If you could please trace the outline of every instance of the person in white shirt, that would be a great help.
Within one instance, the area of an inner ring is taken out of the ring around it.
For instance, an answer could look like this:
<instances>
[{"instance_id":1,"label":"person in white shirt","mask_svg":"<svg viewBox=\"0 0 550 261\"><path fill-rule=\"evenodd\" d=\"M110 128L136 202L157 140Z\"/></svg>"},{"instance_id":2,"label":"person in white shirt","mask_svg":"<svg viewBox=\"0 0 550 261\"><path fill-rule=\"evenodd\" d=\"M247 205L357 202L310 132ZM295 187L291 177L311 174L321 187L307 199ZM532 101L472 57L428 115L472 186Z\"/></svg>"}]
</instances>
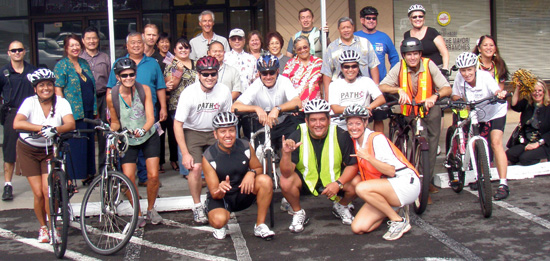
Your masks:
<instances>
[{"instance_id":1,"label":"person in white shirt","mask_svg":"<svg viewBox=\"0 0 550 261\"><path fill-rule=\"evenodd\" d=\"M225 64L224 61L225 51L222 43L216 41L212 41L208 48L208 55L212 56L217 59L220 64L218 76L218 82L222 83L228 87L231 92L232 100L236 100L241 94L243 91L241 85L241 81L239 71L234 67L230 65Z\"/></svg>"},{"instance_id":2,"label":"person in white shirt","mask_svg":"<svg viewBox=\"0 0 550 261\"><path fill-rule=\"evenodd\" d=\"M232 49L232 50L226 53L224 59L225 63L234 67L239 71L241 79L241 86L244 91L256 80L258 76L256 68L256 63L257 59L252 55L244 51L245 41L245 34L243 30L238 28L236 28L230 31L229 38L229 43Z\"/></svg>"},{"instance_id":3,"label":"person in white shirt","mask_svg":"<svg viewBox=\"0 0 550 261\"><path fill-rule=\"evenodd\" d=\"M476 70L477 60L477 55L467 52L459 55L456 60L456 65L459 69L460 74L456 76L452 90L452 100L464 99L470 102L480 100L489 97L496 96L501 99L505 98L507 92L501 89L490 73L482 70ZM509 194L509 189L507 183L507 159L502 142L504 128L506 124L507 102L494 104L484 103L476 106L476 111L480 125L480 130L488 127L490 134L490 145L493 150L497 169L500 179L500 184L494 196L495 200L501 200L507 198Z\"/></svg>"},{"instance_id":4,"label":"person in white shirt","mask_svg":"<svg viewBox=\"0 0 550 261\"><path fill-rule=\"evenodd\" d=\"M180 96L175 114L174 127L174 133L179 147L182 154L182 163L185 168L189 169L188 181L190 193L194 201L193 214L195 222L204 223L208 222L204 206L200 201L202 162L202 155L205 149L216 142L213 132L212 119L217 113L230 110L232 101L230 92L228 88L222 84L217 84L218 78L219 63L217 59L211 56L205 56L197 61L196 68L199 75L198 81L184 89Z\"/></svg>"},{"instance_id":5,"label":"person in white shirt","mask_svg":"<svg viewBox=\"0 0 550 261\"><path fill-rule=\"evenodd\" d=\"M199 16L199 25L203 31L198 35L189 41L190 43L192 51L190 57L193 61L201 58L207 55L208 46L212 41L216 41L221 42L224 46L225 51L229 51L229 47L227 39L225 37L218 35L213 32L213 29L215 21L215 17L213 12L208 10L204 10Z\"/></svg>"},{"instance_id":6,"label":"person in white shirt","mask_svg":"<svg viewBox=\"0 0 550 261\"><path fill-rule=\"evenodd\" d=\"M354 104L359 104L365 107L372 113L373 109L385 103L386 101L380 90L371 78L362 76L359 67L360 56L355 50L346 50L339 56L339 62L342 68L338 79L330 83L329 87L330 89L329 103L333 112L339 114L343 113L346 106ZM333 121L340 127L345 130L347 130L345 120L338 119L334 118ZM381 120L375 119L375 127L377 121L383 124Z\"/></svg>"}]
</instances>

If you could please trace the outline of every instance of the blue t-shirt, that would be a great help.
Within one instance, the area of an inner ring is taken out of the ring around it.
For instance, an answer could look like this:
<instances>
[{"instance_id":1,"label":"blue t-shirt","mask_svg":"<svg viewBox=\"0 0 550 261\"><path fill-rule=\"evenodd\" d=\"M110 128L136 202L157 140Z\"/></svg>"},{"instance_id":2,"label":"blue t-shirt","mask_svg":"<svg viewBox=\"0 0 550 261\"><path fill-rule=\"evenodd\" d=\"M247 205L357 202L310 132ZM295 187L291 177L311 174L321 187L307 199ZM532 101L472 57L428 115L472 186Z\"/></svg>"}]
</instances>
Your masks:
<instances>
[{"instance_id":1,"label":"blue t-shirt","mask_svg":"<svg viewBox=\"0 0 550 261\"><path fill-rule=\"evenodd\" d=\"M162 89L166 89L166 85L164 80L163 71L162 73L158 63L155 59L144 55L141 61L137 66L137 75L136 81L144 85L150 86L152 97L153 106L154 105L157 103L157 90ZM119 60L123 58L128 58L129 54L125 56L117 59L113 65L111 70L107 84L107 88L111 88L115 86L117 82L114 71L114 64ZM154 106L155 110L155 117L159 116L158 115L157 107Z\"/></svg>"},{"instance_id":2,"label":"blue t-shirt","mask_svg":"<svg viewBox=\"0 0 550 261\"><path fill-rule=\"evenodd\" d=\"M400 59L398 54L392 41L388 35L380 31L377 31L373 34L368 34L361 30L354 33L354 35L361 37L367 38L372 44L380 64L378 67L380 76L380 81L382 81L387 73L385 61L385 56L387 53L390 63L391 67L398 63Z\"/></svg>"}]
</instances>

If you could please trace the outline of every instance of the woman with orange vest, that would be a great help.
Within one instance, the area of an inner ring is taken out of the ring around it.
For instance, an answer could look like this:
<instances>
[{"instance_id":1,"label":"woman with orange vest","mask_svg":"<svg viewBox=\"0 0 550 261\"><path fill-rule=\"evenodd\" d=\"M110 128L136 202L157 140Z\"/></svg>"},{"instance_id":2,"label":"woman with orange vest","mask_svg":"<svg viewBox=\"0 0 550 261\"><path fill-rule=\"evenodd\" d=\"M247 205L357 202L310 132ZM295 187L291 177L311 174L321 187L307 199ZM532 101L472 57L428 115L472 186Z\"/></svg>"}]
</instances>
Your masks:
<instances>
[{"instance_id":1,"label":"woman with orange vest","mask_svg":"<svg viewBox=\"0 0 550 261\"><path fill-rule=\"evenodd\" d=\"M349 134L353 138L362 181L356 187L356 195L365 201L352 223L352 231L357 234L368 233L379 227L386 217L388 217L389 231L382 237L387 240L397 240L405 233L409 231L411 227L408 219L399 215L394 209L413 203L420 193L420 183L417 172L413 166L399 150L381 133L372 131L366 127L370 114L368 110L357 104L346 107L344 114Z\"/></svg>"}]
</instances>

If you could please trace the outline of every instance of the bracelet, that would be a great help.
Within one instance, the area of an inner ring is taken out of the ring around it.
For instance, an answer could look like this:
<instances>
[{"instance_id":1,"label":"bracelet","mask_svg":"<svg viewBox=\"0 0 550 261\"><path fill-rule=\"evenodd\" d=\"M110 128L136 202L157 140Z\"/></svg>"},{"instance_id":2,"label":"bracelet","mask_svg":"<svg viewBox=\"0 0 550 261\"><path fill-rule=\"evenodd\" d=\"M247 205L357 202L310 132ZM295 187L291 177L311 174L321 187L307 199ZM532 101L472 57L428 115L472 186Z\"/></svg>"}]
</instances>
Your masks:
<instances>
[{"instance_id":1,"label":"bracelet","mask_svg":"<svg viewBox=\"0 0 550 261\"><path fill-rule=\"evenodd\" d=\"M255 174L256 176L257 174L257 173L255 169L249 169L248 172L251 172Z\"/></svg>"}]
</instances>

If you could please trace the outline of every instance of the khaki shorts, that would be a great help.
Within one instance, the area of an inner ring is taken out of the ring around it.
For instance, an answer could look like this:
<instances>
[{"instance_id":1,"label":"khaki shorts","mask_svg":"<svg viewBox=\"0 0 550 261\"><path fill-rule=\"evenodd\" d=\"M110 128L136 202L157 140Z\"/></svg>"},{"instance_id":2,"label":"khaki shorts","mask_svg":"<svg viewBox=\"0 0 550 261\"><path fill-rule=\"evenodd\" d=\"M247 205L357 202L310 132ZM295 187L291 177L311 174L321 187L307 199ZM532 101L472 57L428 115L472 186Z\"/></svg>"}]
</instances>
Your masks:
<instances>
[{"instance_id":1,"label":"khaki shorts","mask_svg":"<svg viewBox=\"0 0 550 261\"><path fill-rule=\"evenodd\" d=\"M205 132L192 130L188 129L184 129L185 143L186 141L187 148L193 159L195 163L202 163L202 154L208 147L216 142L216 140L212 131Z\"/></svg>"},{"instance_id":2,"label":"khaki shorts","mask_svg":"<svg viewBox=\"0 0 550 261\"><path fill-rule=\"evenodd\" d=\"M48 170L47 159L53 159L53 151L51 148L48 150L49 154L46 154L45 148L36 147L26 144L19 140L17 141L16 150L17 157L16 160L16 174L21 175L27 177L35 176L39 176L43 174L48 174Z\"/></svg>"}]
</instances>

